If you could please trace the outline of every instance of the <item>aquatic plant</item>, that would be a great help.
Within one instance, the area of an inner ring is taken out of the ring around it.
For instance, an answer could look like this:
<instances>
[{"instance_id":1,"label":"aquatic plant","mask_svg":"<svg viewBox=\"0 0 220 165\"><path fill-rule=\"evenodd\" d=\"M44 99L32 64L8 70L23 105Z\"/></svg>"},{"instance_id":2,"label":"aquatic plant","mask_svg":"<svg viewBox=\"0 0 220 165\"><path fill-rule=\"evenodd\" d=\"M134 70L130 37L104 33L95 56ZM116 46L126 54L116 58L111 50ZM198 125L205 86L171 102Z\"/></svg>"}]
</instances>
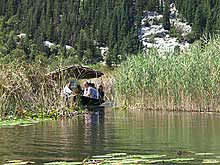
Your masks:
<instances>
[{"instance_id":1,"label":"aquatic plant","mask_svg":"<svg viewBox=\"0 0 220 165\"><path fill-rule=\"evenodd\" d=\"M209 164L219 164L220 159L214 159L211 157L194 157L195 155L196 154L192 153L187 156L183 157L176 157L176 155L172 155L154 154L150 154L134 155L126 153L108 153L110 154L91 156L93 157L87 157L82 161L77 162L65 161L45 162L44 165L90 165L99 164L106 165L121 164L119 165L128 164L158 164L187 164L202 164L200 163ZM32 161L16 160L9 160L11 161L7 161L4 165L11 165L30 164L34 164L36 163ZM186 152L189 153L191 152ZM191 156L193 157L188 157Z\"/></svg>"},{"instance_id":2,"label":"aquatic plant","mask_svg":"<svg viewBox=\"0 0 220 165\"><path fill-rule=\"evenodd\" d=\"M120 66L114 77L115 100L119 104L135 108L141 108L150 109L192 111L220 111L220 38L215 38L206 45L205 46L199 42L193 45L189 51L185 52L177 52L165 54L161 54L156 50L153 49L146 53L142 53L136 56L130 58Z\"/></svg>"},{"instance_id":3,"label":"aquatic plant","mask_svg":"<svg viewBox=\"0 0 220 165\"><path fill-rule=\"evenodd\" d=\"M36 163L32 161L28 161L16 160L9 160L11 161L6 161L8 162L3 165L25 165L30 164L28 165L33 164L34 164Z\"/></svg>"},{"instance_id":4,"label":"aquatic plant","mask_svg":"<svg viewBox=\"0 0 220 165\"><path fill-rule=\"evenodd\" d=\"M110 154L102 155L98 155L90 157L85 158L82 162L53 162L43 163L46 165L75 165L73 164L78 165L82 164L83 165L87 165L100 164L104 165L121 164L119 165L128 164L177 164L181 163L188 164L215 163L220 163L218 159L199 159L192 157L176 157L173 155L168 155L170 156L164 155L158 155L154 154L152 155L148 154L140 155L132 155L125 153L112 153ZM196 156L193 154L189 155L187 156Z\"/></svg>"},{"instance_id":5,"label":"aquatic plant","mask_svg":"<svg viewBox=\"0 0 220 165\"><path fill-rule=\"evenodd\" d=\"M3 118L10 116L24 117L34 117L33 114L35 114L38 116L41 114L48 114L55 108L59 107L60 103L60 92L55 82L49 79L44 74L47 73L47 69L43 67L38 64L30 64L24 61L17 60L13 60L13 61L9 63L1 63L0 68L0 117Z\"/></svg>"}]
</instances>

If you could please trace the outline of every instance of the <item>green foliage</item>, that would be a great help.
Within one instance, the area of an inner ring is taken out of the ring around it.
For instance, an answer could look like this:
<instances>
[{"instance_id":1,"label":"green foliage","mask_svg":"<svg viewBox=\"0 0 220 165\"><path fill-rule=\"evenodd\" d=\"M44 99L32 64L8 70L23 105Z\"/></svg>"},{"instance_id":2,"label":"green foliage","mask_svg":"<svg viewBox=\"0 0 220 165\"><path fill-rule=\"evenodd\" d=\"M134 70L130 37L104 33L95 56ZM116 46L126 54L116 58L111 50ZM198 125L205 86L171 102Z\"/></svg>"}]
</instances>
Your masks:
<instances>
[{"instance_id":1,"label":"green foliage","mask_svg":"<svg viewBox=\"0 0 220 165\"><path fill-rule=\"evenodd\" d=\"M138 36L138 29L141 25L141 21L144 8L147 4L145 0L136 0L136 3L126 0L113 1L105 0L102 2L87 0L82 1L50 0L39 0L31 2L24 0L17 1L3 1L0 10L0 16L3 16L0 20L3 31L3 45L8 49L7 54L16 48L23 49L26 54L26 58L33 61L40 52L46 53L48 58L49 57L56 55L59 50L43 46L43 41L50 41L57 45L61 45L61 47L65 47L65 45L70 45L76 50L79 60L86 64L93 64L103 60L102 59L99 49L100 46L109 47L110 52L117 53L108 57L114 57L108 59L115 61L120 61L117 54L118 52L113 50L114 48L124 46L120 53L121 54L128 54L137 52L138 46L138 38L133 36ZM28 34L26 38L19 38L15 37L20 33ZM131 37L136 42L132 42L132 49L128 42ZM62 55L66 56L66 50L64 50ZM1 31L0 32L0 39L1 37ZM14 30L13 34L10 33Z\"/></svg>"},{"instance_id":2,"label":"green foliage","mask_svg":"<svg viewBox=\"0 0 220 165\"><path fill-rule=\"evenodd\" d=\"M174 1L176 5L178 10L179 10L183 17L185 17L187 21L193 25L193 34L195 39L199 39L203 34L219 34L219 16L220 11L219 9L220 5L219 1L214 1L196 0L176 0Z\"/></svg>"},{"instance_id":3,"label":"green foliage","mask_svg":"<svg viewBox=\"0 0 220 165\"><path fill-rule=\"evenodd\" d=\"M129 58L119 69L115 77L115 90L116 100L124 105L135 107L135 106L139 106L151 109L195 110L200 111L207 111L211 109L214 111L218 111L220 104L220 90L219 85L220 81L219 74L219 65L220 61L219 54L220 54L219 49L220 39L212 39L208 45L204 46L203 44L197 43L187 52L181 53L177 50L173 54L161 55L156 50L152 50L146 54L141 54L137 56Z\"/></svg>"},{"instance_id":4,"label":"green foliage","mask_svg":"<svg viewBox=\"0 0 220 165\"><path fill-rule=\"evenodd\" d=\"M165 30L170 30L171 25L170 24L170 7L169 9L170 1L169 0L165 0L165 7L163 13L163 26Z\"/></svg>"}]
</instances>

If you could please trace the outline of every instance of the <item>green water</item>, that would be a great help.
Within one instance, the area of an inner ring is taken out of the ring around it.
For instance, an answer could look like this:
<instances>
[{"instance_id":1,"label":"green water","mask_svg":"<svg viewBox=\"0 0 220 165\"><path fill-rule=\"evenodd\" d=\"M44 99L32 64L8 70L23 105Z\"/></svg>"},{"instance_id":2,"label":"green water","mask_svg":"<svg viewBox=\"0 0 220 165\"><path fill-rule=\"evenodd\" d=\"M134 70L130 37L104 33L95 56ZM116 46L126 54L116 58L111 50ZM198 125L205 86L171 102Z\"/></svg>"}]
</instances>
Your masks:
<instances>
[{"instance_id":1,"label":"green water","mask_svg":"<svg viewBox=\"0 0 220 165\"><path fill-rule=\"evenodd\" d=\"M200 161L204 159L217 159L220 154L220 115L193 113L154 112L140 112L118 111L106 110L104 115L96 113L78 117L70 120L48 121L42 122L25 127L20 126L8 127L0 127L0 165L7 160L12 160L16 159L37 162L37 164L41 164L45 162L62 161L82 161L85 157L89 156L120 152L131 154L164 154L171 158L184 157L194 157ZM197 153L214 153L210 156L193 156ZM184 154L178 155L179 151ZM188 155L189 151L194 153Z\"/></svg>"}]
</instances>

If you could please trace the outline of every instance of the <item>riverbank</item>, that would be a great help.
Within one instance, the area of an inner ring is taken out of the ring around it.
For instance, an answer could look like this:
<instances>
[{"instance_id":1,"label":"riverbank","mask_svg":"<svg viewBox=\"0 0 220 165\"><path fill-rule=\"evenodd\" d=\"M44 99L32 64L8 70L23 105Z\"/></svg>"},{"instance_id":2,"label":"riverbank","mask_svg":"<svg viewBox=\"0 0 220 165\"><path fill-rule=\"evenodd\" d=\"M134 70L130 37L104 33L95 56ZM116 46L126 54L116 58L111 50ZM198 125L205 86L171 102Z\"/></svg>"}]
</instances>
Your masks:
<instances>
[{"instance_id":1,"label":"riverbank","mask_svg":"<svg viewBox=\"0 0 220 165\"><path fill-rule=\"evenodd\" d=\"M159 110L190 111L204 112L209 111L220 112L220 79L219 75L220 71L220 59L219 57L220 51L219 47L220 43L220 39L214 39L206 45L198 42L193 45L187 52L176 52L163 55L157 52L157 50L152 49L146 54L141 54L132 57L122 64L115 76L115 85L114 83L116 101L122 105L130 108Z\"/></svg>"},{"instance_id":2,"label":"riverbank","mask_svg":"<svg viewBox=\"0 0 220 165\"><path fill-rule=\"evenodd\" d=\"M3 58L0 58L0 119L9 120L16 118L17 119L43 119L47 118L51 119L68 118L76 116L83 113L84 108L73 104L66 106L61 95L63 87L65 86L67 81L74 78L70 76L66 76L62 75L59 80L55 80L49 77L47 73L51 72L51 67L55 67L53 63L46 65L40 62L30 63L25 60L20 58L10 59L7 57ZM105 89L106 93L106 101L110 100L112 97L111 92L112 90L108 88L109 84L114 84L109 81L108 82L110 74L113 71L108 68L101 65L96 65L91 68L98 68L106 73L105 77L97 79L92 79L92 82L96 83L96 85L103 85ZM62 68L62 67L66 66L65 63L57 63L56 67ZM78 79L78 83L82 83L82 81Z\"/></svg>"},{"instance_id":3,"label":"riverbank","mask_svg":"<svg viewBox=\"0 0 220 165\"><path fill-rule=\"evenodd\" d=\"M187 52L182 52L176 51L172 53L160 54L156 49L150 49L146 54L144 53L129 58L120 66L114 69L110 69L101 65L91 66L94 68L105 72L104 76L98 79L91 80L98 85L103 85L107 96L105 100L116 102L118 106L124 109L170 110L177 111L212 112L220 112L220 76L219 78L220 69L219 49L220 41L218 38L211 41L206 45L200 42L195 43ZM56 82L45 77L45 73L49 73L49 67L46 67L39 63L32 64L22 61L18 58L9 63L1 62L0 71L0 118L4 119L10 116L21 118L51 118L56 119L63 115L62 100L60 94L63 84L57 84ZM66 109L70 115L76 114L80 111L78 107Z\"/></svg>"},{"instance_id":4,"label":"riverbank","mask_svg":"<svg viewBox=\"0 0 220 165\"><path fill-rule=\"evenodd\" d=\"M0 68L0 118L7 118L7 116L16 116L21 118L30 117L41 114L48 113L48 114L56 109L60 103L60 92L55 82L45 77L45 73L49 72L46 68L38 64L39 63L34 64L30 64L24 61L18 59L8 63L1 63Z\"/></svg>"}]
</instances>

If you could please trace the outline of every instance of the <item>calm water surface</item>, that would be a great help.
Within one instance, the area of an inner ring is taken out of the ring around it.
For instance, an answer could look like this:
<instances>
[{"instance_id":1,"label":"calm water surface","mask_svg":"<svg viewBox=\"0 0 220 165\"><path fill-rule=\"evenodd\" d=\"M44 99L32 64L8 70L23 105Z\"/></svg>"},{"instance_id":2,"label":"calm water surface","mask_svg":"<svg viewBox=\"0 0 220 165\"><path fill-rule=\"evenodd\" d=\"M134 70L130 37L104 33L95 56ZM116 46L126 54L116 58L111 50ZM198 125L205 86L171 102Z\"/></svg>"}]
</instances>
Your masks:
<instances>
[{"instance_id":1,"label":"calm water surface","mask_svg":"<svg viewBox=\"0 0 220 165\"><path fill-rule=\"evenodd\" d=\"M90 114L85 116L81 116L71 120L49 121L44 122L27 127L22 127L18 126L11 128L0 128L0 164L6 160L12 160L16 159L36 161L39 165L44 162L59 161L81 161L87 156L104 154L114 152L124 152L132 154L144 154L148 153L155 154L174 154L179 151L184 151L207 152L215 153L216 156L220 156L220 116L207 114L193 113L150 112L134 112L106 110L105 115L97 114Z\"/></svg>"}]
</instances>

